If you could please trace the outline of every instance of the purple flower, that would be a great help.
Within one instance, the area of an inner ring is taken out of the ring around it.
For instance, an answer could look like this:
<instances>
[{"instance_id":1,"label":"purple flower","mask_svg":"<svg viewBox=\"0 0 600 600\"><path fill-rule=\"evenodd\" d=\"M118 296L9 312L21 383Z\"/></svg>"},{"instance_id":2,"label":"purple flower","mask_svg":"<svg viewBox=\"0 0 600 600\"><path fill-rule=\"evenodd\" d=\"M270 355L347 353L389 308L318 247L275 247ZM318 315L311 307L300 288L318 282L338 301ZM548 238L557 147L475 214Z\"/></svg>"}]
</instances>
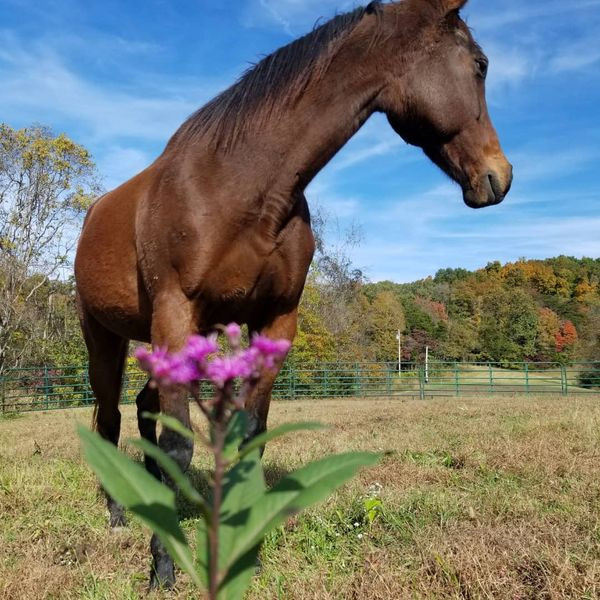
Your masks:
<instances>
[{"instance_id":1,"label":"purple flower","mask_svg":"<svg viewBox=\"0 0 600 600\"><path fill-rule=\"evenodd\" d=\"M142 369L148 372L157 384L166 386L175 385L187 385L204 377L204 369L207 356L217 351L216 337L191 336L180 353L169 354L163 347L149 351L144 348L140 348L134 353Z\"/></svg>"},{"instance_id":2,"label":"purple flower","mask_svg":"<svg viewBox=\"0 0 600 600\"><path fill-rule=\"evenodd\" d=\"M168 367L168 372L164 377L172 384L187 385L202 378L202 370L200 369L200 365L181 354L177 354L171 357Z\"/></svg>"},{"instance_id":3,"label":"purple flower","mask_svg":"<svg viewBox=\"0 0 600 600\"><path fill-rule=\"evenodd\" d=\"M291 342L289 340L283 339L276 340L257 334L253 336L251 343L251 347L256 349L262 356L265 368L273 369L276 365L277 361L285 358L291 346Z\"/></svg>"},{"instance_id":4,"label":"purple flower","mask_svg":"<svg viewBox=\"0 0 600 600\"><path fill-rule=\"evenodd\" d=\"M232 323L223 330L235 352L231 354L209 358L220 350L216 334L207 337L196 335L190 337L180 352L171 354L164 348L157 348L152 351L142 348L136 350L135 355L142 369L148 372L154 381L160 386L187 385L207 378L217 387L222 389L227 383L239 378L248 380L257 378L263 368L274 369L278 361L285 357L291 346L289 340L275 340L259 335L254 336L249 347L240 351L241 330L238 324Z\"/></svg>"},{"instance_id":5,"label":"purple flower","mask_svg":"<svg viewBox=\"0 0 600 600\"><path fill-rule=\"evenodd\" d=\"M241 339L242 332L241 331L241 327L236 323L231 323L224 328L224 332L230 343L233 347L238 347L240 343Z\"/></svg>"},{"instance_id":6,"label":"purple flower","mask_svg":"<svg viewBox=\"0 0 600 600\"><path fill-rule=\"evenodd\" d=\"M198 363L203 363L209 355L218 351L219 349L216 334L207 337L196 335L190 336L182 352L187 358Z\"/></svg>"},{"instance_id":7,"label":"purple flower","mask_svg":"<svg viewBox=\"0 0 600 600\"><path fill-rule=\"evenodd\" d=\"M244 353L236 355L220 357L216 357L207 364L205 371L207 378L211 380L213 384L219 388L223 388L225 384L237 378L249 379L253 373L253 365L244 357Z\"/></svg>"}]
</instances>

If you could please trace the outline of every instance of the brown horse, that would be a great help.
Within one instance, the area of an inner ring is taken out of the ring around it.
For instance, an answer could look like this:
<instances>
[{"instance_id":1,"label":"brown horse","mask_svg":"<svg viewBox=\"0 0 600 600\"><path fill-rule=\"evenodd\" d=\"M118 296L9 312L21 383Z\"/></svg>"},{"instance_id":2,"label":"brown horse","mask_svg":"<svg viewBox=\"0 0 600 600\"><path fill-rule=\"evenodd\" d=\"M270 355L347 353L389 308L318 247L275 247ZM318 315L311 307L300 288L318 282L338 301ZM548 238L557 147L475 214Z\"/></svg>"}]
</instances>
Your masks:
<instances>
[{"instance_id":1,"label":"brown horse","mask_svg":"<svg viewBox=\"0 0 600 600\"><path fill-rule=\"evenodd\" d=\"M192 332L208 332L215 324L236 321L271 337L293 339L296 331L297 309L315 246L304 192L309 182L374 112L385 112L393 128L406 142L421 147L427 156L462 187L465 202L474 209L500 203L511 186L512 170L501 149L486 107L484 84L488 61L457 12L467 0L405 0L386 4L377 2L337 17L264 59L231 87L191 116L174 135L161 155L151 166L96 202L88 213L79 244L75 266L82 326L89 353L90 382L97 400L97 428L102 436L117 444L120 426L119 397L128 340L137 340L176 350ZM137 399L140 435L156 443L155 424L140 417L142 411L162 412L190 424L187 398L164 397L146 386ZM275 372L265 374L247 407L251 417L251 437L265 429ZM170 430L163 430L158 443L186 469L194 448ZM153 537L153 581L173 585L173 563ZM123 523L122 509L109 499L112 525ZM161 477L156 464L147 459L148 470Z\"/></svg>"}]
</instances>

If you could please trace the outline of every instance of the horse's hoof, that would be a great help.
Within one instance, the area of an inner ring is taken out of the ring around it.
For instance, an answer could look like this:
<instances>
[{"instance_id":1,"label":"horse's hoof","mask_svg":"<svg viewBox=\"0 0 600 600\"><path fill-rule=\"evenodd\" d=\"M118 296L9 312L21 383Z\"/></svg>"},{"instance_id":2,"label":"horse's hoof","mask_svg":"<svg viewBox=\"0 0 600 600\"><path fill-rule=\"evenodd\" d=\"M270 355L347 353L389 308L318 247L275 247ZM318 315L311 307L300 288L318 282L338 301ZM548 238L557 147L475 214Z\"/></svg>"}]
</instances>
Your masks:
<instances>
[{"instance_id":1,"label":"horse's hoof","mask_svg":"<svg viewBox=\"0 0 600 600\"><path fill-rule=\"evenodd\" d=\"M118 530L127 526L127 520L124 513L122 508L119 510L114 510L110 512L110 516L109 523L112 530Z\"/></svg>"},{"instance_id":2,"label":"horse's hoof","mask_svg":"<svg viewBox=\"0 0 600 600\"><path fill-rule=\"evenodd\" d=\"M151 550L153 558L150 579L150 588L153 589L161 588L166 589L172 589L175 584L175 573L173 561L155 533L151 539Z\"/></svg>"},{"instance_id":3,"label":"horse's hoof","mask_svg":"<svg viewBox=\"0 0 600 600\"><path fill-rule=\"evenodd\" d=\"M175 575L174 568L172 563L163 562L153 566L151 571L150 582L150 589L154 590L159 589L165 589L170 590L174 588L175 584Z\"/></svg>"}]
</instances>

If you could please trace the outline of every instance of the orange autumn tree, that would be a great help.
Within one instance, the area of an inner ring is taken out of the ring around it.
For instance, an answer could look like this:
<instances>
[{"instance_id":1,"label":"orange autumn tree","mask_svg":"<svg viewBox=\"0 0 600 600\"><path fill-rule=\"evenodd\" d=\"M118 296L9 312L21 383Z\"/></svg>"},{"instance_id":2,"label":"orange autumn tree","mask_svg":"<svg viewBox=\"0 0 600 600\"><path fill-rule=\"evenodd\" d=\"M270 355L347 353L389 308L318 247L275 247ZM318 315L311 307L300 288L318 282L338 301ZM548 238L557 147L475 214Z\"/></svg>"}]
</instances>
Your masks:
<instances>
[{"instance_id":1,"label":"orange autumn tree","mask_svg":"<svg viewBox=\"0 0 600 600\"><path fill-rule=\"evenodd\" d=\"M573 323L569 320L566 320L561 323L560 330L555 334L556 351L560 354L564 353L569 354L573 349L578 339L578 333Z\"/></svg>"}]
</instances>

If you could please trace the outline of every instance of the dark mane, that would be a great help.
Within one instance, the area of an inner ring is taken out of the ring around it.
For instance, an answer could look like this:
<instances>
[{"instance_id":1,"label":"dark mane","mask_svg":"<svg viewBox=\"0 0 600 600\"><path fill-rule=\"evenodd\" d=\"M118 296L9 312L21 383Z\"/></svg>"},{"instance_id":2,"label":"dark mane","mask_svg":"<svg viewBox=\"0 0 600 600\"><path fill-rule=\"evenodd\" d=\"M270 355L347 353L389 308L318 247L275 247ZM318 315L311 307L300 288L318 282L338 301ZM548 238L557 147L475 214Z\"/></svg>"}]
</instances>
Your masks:
<instances>
[{"instance_id":1,"label":"dark mane","mask_svg":"<svg viewBox=\"0 0 600 600\"><path fill-rule=\"evenodd\" d=\"M171 143L187 141L202 136L208 136L214 144L226 150L234 145L236 140L249 129L249 121L253 119L254 127L270 117L276 110L292 103L306 88L309 82L316 80L324 74L340 47L344 34L349 33L367 13L379 14L382 2L376 1L348 13L339 15L319 26L306 35L279 49L246 71L237 82L190 116L172 138Z\"/></svg>"}]
</instances>

